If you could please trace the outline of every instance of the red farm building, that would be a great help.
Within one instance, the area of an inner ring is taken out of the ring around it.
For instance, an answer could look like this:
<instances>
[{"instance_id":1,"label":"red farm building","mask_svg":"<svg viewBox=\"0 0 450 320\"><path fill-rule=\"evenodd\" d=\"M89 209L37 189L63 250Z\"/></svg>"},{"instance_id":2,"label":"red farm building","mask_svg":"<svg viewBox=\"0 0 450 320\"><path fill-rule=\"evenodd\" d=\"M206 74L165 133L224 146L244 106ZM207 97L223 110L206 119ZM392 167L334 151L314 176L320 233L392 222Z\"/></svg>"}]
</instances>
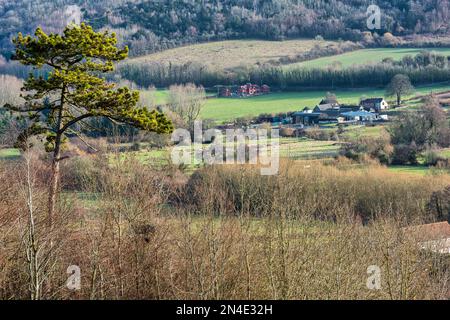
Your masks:
<instances>
[{"instance_id":1,"label":"red farm building","mask_svg":"<svg viewBox=\"0 0 450 320\"><path fill-rule=\"evenodd\" d=\"M218 87L218 95L221 97L243 97L254 96L262 94L266 94L270 93L270 88L268 85L264 85L260 86L256 84L246 83L248 84L237 86L222 86Z\"/></svg>"}]
</instances>

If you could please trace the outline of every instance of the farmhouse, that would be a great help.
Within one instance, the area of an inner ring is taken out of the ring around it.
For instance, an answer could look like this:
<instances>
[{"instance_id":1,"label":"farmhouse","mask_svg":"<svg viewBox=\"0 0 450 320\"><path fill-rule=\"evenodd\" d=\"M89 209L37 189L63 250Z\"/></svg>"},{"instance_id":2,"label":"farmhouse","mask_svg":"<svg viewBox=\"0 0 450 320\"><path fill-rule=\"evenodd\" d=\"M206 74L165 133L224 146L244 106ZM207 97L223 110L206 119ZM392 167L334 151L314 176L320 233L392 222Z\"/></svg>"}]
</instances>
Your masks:
<instances>
[{"instance_id":1,"label":"farmhouse","mask_svg":"<svg viewBox=\"0 0 450 320\"><path fill-rule=\"evenodd\" d=\"M229 87L224 87L220 89L218 95L221 97L230 97L232 96L232 92L233 92L231 88Z\"/></svg>"},{"instance_id":2,"label":"farmhouse","mask_svg":"<svg viewBox=\"0 0 450 320\"><path fill-rule=\"evenodd\" d=\"M377 114L363 110L359 110L361 111L355 111L345 112L341 113L341 115L344 119L344 121L353 122L368 122L375 121L377 118Z\"/></svg>"},{"instance_id":3,"label":"farmhouse","mask_svg":"<svg viewBox=\"0 0 450 320\"><path fill-rule=\"evenodd\" d=\"M312 110L305 111L307 112L302 111L296 112L292 114L293 122L295 124L312 125L317 124L319 123L319 119L322 113L318 112L312 112Z\"/></svg>"},{"instance_id":4,"label":"farmhouse","mask_svg":"<svg viewBox=\"0 0 450 320\"><path fill-rule=\"evenodd\" d=\"M326 104L320 104L316 106L313 110L315 112L324 112L330 110L338 110L340 109L340 105L336 104L328 103L324 103Z\"/></svg>"},{"instance_id":5,"label":"farmhouse","mask_svg":"<svg viewBox=\"0 0 450 320\"><path fill-rule=\"evenodd\" d=\"M294 124L311 125L315 125L321 123L331 123L335 122L342 123L360 123L371 122L383 119L387 119L380 117L378 113L374 111L369 112L365 110L360 106L344 105L339 104L337 101L322 100L313 110L307 107L301 111L293 113L292 117Z\"/></svg>"},{"instance_id":6,"label":"farmhouse","mask_svg":"<svg viewBox=\"0 0 450 320\"><path fill-rule=\"evenodd\" d=\"M269 86L264 84L264 85L261 86L261 93L266 94L270 93L270 88Z\"/></svg>"},{"instance_id":7,"label":"farmhouse","mask_svg":"<svg viewBox=\"0 0 450 320\"><path fill-rule=\"evenodd\" d=\"M268 85L264 85L260 86L256 84L246 83L248 84L237 86L217 86L218 90L218 97L243 97L254 96L264 94L270 94L270 88Z\"/></svg>"},{"instance_id":8,"label":"farmhouse","mask_svg":"<svg viewBox=\"0 0 450 320\"><path fill-rule=\"evenodd\" d=\"M321 112L334 109L334 110L338 110L342 107L341 106L335 97L328 97L325 99L321 100L319 104L312 110L315 112Z\"/></svg>"},{"instance_id":9,"label":"farmhouse","mask_svg":"<svg viewBox=\"0 0 450 320\"><path fill-rule=\"evenodd\" d=\"M326 98L321 100L321 102L317 105L320 106L326 106L328 105L332 107L339 107L340 105L337 99L334 95L327 95L327 97Z\"/></svg>"},{"instance_id":10,"label":"farmhouse","mask_svg":"<svg viewBox=\"0 0 450 320\"><path fill-rule=\"evenodd\" d=\"M361 100L360 105L364 110L371 112L379 112L385 110L389 108L389 104L382 98L369 98L371 99L367 99Z\"/></svg>"}]
</instances>

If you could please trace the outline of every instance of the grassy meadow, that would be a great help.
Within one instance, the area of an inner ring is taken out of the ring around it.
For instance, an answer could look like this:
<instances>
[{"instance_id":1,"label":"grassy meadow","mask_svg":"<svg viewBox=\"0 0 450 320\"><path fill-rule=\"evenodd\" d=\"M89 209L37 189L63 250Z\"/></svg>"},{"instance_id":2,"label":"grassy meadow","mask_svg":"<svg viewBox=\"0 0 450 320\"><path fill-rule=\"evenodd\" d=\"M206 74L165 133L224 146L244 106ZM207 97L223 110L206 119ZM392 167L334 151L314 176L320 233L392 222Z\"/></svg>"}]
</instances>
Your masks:
<instances>
[{"instance_id":1,"label":"grassy meadow","mask_svg":"<svg viewBox=\"0 0 450 320\"><path fill-rule=\"evenodd\" d=\"M450 148L445 149L441 150L439 154L444 157L449 158L450 158Z\"/></svg>"},{"instance_id":2,"label":"grassy meadow","mask_svg":"<svg viewBox=\"0 0 450 320\"><path fill-rule=\"evenodd\" d=\"M294 92L275 92L268 95L246 98L218 98L208 99L206 104L201 113L202 119L212 119L220 122L231 121L239 117L252 116L256 116L262 113L276 113L302 110L305 107L315 107L327 93L326 89L316 91ZM331 91L337 96L339 102L350 104L358 104L362 97L373 97L384 96L386 90L382 89L340 89ZM441 84L437 85L416 87L415 94L428 94L432 92L450 90L450 84Z\"/></svg>"},{"instance_id":3,"label":"grassy meadow","mask_svg":"<svg viewBox=\"0 0 450 320\"><path fill-rule=\"evenodd\" d=\"M338 155L341 145L335 141L319 141L302 137L300 138L279 138L279 143L280 157L296 160L314 160L332 158ZM111 164L118 160L122 161L128 158L133 158L142 163L149 164L153 164L166 165L171 163L171 157L172 147L168 147L163 149L157 149L147 148L145 144L141 144L141 150L125 152L117 154L112 153L110 158ZM263 144L271 145L273 142L270 138L269 141L259 139L257 142L248 141L248 145ZM194 150L193 146L179 147L179 149L191 154L193 160ZM201 163L195 160L195 165L188 168L191 170L197 168ZM209 148L210 144L203 144L201 149L205 150ZM229 142L224 144L225 147L230 146ZM231 145L236 146L236 142Z\"/></svg>"},{"instance_id":4,"label":"grassy meadow","mask_svg":"<svg viewBox=\"0 0 450 320\"><path fill-rule=\"evenodd\" d=\"M275 41L251 40L237 40L221 41L190 45L130 59L127 63L132 64L158 63L169 64L199 63L207 66L212 70L233 70L244 67L252 67L267 64L279 64L280 59L292 58L299 54L309 51L316 46L323 47L337 44L337 41L329 41L306 39L298 39L299 40ZM321 68L326 67L337 61L341 63L344 68L363 64L380 62L385 58L392 58L398 61L406 55L415 55L425 50L437 52L446 55L450 55L450 48L375 48L371 49L363 49L332 56L319 58L302 62L286 64L285 68L299 67L314 68Z\"/></svg>"},{"instance_id":5,"label":"grassy meadow","mask_svg":"<svg viewBox=\"0 0 450 320\"><path fill-rule=\"evenodd\" d=\"M337 43L325 41L300 39L285 41L237 40L213 42L193 45L172 49L149 55L131 59L126 63L141 64L152 62L179 64L188 62L205 64L213 69L229 70L244 66L249 67L276 61L284 57L292 57L300 53L310 50L315 46L327 46ZM314 90L301 92L273 92L271 95L239 99L219 98L210 98L201 112L201 118L214 120L220 123L233 120L240 117L253 116L263 113L275 113L301 110L305 107L313 107L323 98L328 90ZM378 48L374 49L364 49L333 56L320 58L300 63L289 64L284 67L289 68L295 66L300 67L317 68L325 67L336 61L340 62L343 67L380 61L388 57L398 60L407 55L415 55L424 50L428 50L450 55L450 48ZM384 89L369 88L363 89L346 88L333 90L341 103L357 104L362 97L384 96ZM151 100L156 105L166 104L167 100L167 89L162 89L148 91L143 89L142 94L146 100ZM417 87L415 95L428 94L432 92L450 90L450 84L438 84ZM417 105L417 101L411 101L410 105L413 107Z\"/></svg>"},{"instance_id":6,"label":"grassy meadow","mask_svg":"<svg viewBox=\"0 0 450 320\"><path fill-rule=\"evenodd\" d=\"M212 98L208 99L200 115L204 119L211 119L220 122L231 121L239 117L256 116L262 113L274 113L294 111L298 111L306 107L313 107L317 105L327 92L326 90L313 90L315 91L291 92L274 92L268 95L245 98ZM384 96L386 90L373 88L359 89L342 89L332 90L331 92L335 93L340 103L357 104L362 97L367 97ZM153 101L157 105L162 105L167 103L168 89L159 89L157 90L142 90L141 94L145 100ZM414 96L428 94L435 92L450 90L450 84L436 84L417 87L414 94L409 98L414 98ZM413 99L407 103L412 107L420 105L418 99Z\"/></svg>"},{"instance_id":7,"label":"grassy meadow","mask_svg":"<svg viewBox=\"0 0 450 320\"><path fill-rule=\"evenodd\" d=\"M163 89L160 89L156 90L141 90L140 94L144 101L151 101L151 103L155 105L159 105L166 104L168 99L168 90Z\"/></svg>"},{"instance_id":8,"label":"grassy meadow","mask_svg":"<svg viewBox=\"0 0 450 320\"><path fill-rule=\"evenodd\" d=\"M20 151L17 149L11 148L7 148L5 149L0 149L0 160L2 160L15 159L20 157Z\"/></svg>"},{"instance_id":9,"label":"grassy meadow","mask_svg":"<svg viewBox=\"0 0 450 320\"><path fill-rule=\"evenodd\" d=\"M220 122L230 121L240 117L249 116L256 116L262 113L274 113L292 111L297 111L307 106L315 106L325 95L327 91L307 91L303 92L276 92L263 96L244 98L212 98L207 100L206 104L201 112L201 118L206 119L211 119ZM383 90L366 90L356 89L351 91L345 90L333 91L338 95L339 101L347 103L357 103L362 95L372 96L383 94ZM141 95L150 99L158 104L163 104L167 103L168 90L162 89L150 91L146 90L141 91Z\"/></svg>"},{"instance_id":10,"label":"grassy meadow","mask_svg":"<svg viewBox=\"0 0 450 320\"><path fill-rule=\"evenodd\" d=\"M416 166L410 165L393 165L388 168L390 172L399 174L408 175L416 175L423 176L429 174L431 169L429 167L420 165L414 165Z\"/></svg>"},{"instance_id":11,"label":"grassy meadow","mask_svg":"<svg viewBox=\"0 0 450 320\"><path fill-rule=\"evenodd\" d=\"M432 51L446 55L450 55L450 48L377 48L373 49L364 49L333 56L320 58L304 62L291 64L285 67L291 68L294 67L317 68L322 68L327 67L335 62L339 62L345 68L357 65L380 62L386 58L391 58L395 60L400 60L407 55L416 55L422 51Z\"/></svg>"},{"instance_id":12,"label":"grassy meadow","mask_svg":"<svg viewBox=\"0 0 450 320\"><path fill-rule=\"evenodd\" d=\"M126 62L128 64L141 64L157 62L164 64L174 64L197 63L205 65L214 70L229 70L241 67L249 67L274 62L276 63L279 59L293 57L299 54L310 50L315 46L325 46L337 43L332 41L327 41L304 39L297 40L277 41L249 40L236 40L212 42L181 47L131 59Z\"/></svg>"}]
</instances>

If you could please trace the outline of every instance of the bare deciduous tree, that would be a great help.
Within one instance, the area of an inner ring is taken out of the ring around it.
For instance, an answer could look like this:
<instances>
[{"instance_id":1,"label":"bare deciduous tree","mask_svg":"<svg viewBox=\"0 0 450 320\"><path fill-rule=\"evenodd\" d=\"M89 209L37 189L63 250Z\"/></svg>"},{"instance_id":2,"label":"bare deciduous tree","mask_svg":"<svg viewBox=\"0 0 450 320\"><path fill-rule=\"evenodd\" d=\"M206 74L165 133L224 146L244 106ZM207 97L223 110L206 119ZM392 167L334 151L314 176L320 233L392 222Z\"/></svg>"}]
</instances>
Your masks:
<instances>
[{"instance_id":1,"label":"bare deciduous tree","mask_svg":"<svg viewBox=\"0 0 450 320\"><path fill-rule=\"evenodd\" d=\"M206 101L206 97L205 90L202 86L197 87L196 85L192 84L188 84L184 85L174 85L170 87L169 96L169 100L168 105L170 110L180 116L184 121L186 126L189 130L193 130L194 121L197 120L200 114L201 110L204 106Z\"/></svg>"},{"instance_id":2,"label":"bare deciduous tree","mask_svg":"<svg viewBox=\"0 0 450 320\"><path fill-rule=\"evenodd\" d=\"M58 232L55 230L48 230L45 220L45 210L42 210L42 200L45 196L41 189L37 187L39 171L42 169L39 165L38 155L35 151L28 149L23 154L23 167L20 171L19 178L21 182L19 190L22 198L26 203L23 216L19 217L19 224L22 231L22 243L26 265L26 273L28 281L29 298L32 300L39 300L52 295L55 288L48 282L54 271L55 267L55 259L59 253L62 242L58 238L53 244L52 239Z\"/></svg>"},{"instance_id":3,"label":"bare deciduous tree","mask_svg":"<svg viewBox=\"0 0 450 320\"><path fill-rule=\"evenodd\" d=\"M395 76L394 76L389 84L386 89L386 95L389 97L395 96L397 101L397 106L401 105L402 96L410 94L414 91L414 88L410 81L409 77L405 75L399 74Z\"/></svg>"},{"instance_id":4,"label":"bare deciduous tree","mask_svg":"<svg viewBox=\"0 0 450 320\"><path fill-rule=\"evenodd\" d=\"M23 85L23 81L13 76L7 75L0 75L0 107L8 103L11 104L15 104L15 105L19 104L23 101L20 96L20 92Z\"/></svg>"},{"instance_id":5,"label":"bare deciduous tree","mask_svg":"<svg viewBox=\"0 0 450 320\"><path fill-rule=\"evenodd\" d=\"M0 75L0 146L12 146L14 143L22 128L20 121L16 121L15 117L2 107L6 104L18 104L23 103L23 99L21 97L21 89L23 85L23 81L16 77L8 75ZM2 63L3 59L0 55L0 66Z\"/></svg>"}]
</instances>

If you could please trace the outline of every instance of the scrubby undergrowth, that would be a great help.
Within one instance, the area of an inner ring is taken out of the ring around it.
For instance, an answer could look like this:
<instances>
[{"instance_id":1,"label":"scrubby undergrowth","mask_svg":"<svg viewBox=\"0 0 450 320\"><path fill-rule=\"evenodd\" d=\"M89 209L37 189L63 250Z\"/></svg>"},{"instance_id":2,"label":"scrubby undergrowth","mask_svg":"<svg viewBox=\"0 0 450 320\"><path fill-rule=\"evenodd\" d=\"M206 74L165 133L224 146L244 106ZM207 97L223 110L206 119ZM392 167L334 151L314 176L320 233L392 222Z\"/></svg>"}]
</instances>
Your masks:
<instances>
[{"instance_id":1,"label":"scrubby undergrowth","mask_svg":"<svg viewBox=\"0 0 450 320\"><path fill-rule=\"evenodd\" d=\"M46 223L45 173L47 167L38 159L32 156L29 162L0 163L0 299L28 299L36 289L32 284L36 274L30 271L30 210L34 213L36 247L40 248L36 261L42 267L37 275L41 280L38 297L48 299L313 299L446 299L449 276L448 261L419 249L415 240L400 228L407 223L436 220L435 214L426 207L431 194L449 184L447 176L420 178L401 178L381 168L372 168L365 171L345 171L323 166L307 166L303 163L283 163L278 177L263 177L253 168L234 166L209 167L200 170L189 178L173 167L158 171L132 160L119 160L110 165L103 157L82 158L65 163L65 184L59 203L58 219L50 230ZM77 292L66 289L67 268L72 265L80 266L82 287ZM368 290L367 285L367 268L372 265L380 266L382 285L381 290Z\"/></svg>"}]
</instances>

